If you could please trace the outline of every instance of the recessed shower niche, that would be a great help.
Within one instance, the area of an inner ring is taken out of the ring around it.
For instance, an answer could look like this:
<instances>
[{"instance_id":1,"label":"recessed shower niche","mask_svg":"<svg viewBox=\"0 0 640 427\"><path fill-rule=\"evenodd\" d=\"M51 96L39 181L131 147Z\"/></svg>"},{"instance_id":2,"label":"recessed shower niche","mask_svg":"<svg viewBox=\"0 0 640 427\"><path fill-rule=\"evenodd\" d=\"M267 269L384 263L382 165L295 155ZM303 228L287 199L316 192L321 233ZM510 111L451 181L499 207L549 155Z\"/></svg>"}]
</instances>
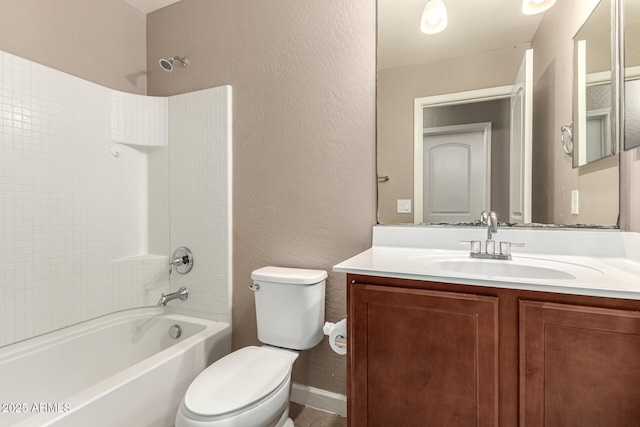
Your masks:
<instances>
[{"instance_id":1,"label":"recessed shower niche","mask_svg":"<svg viewBox=\"0 0 640 427\"><path fill-rule=\"evenodd\" d=\"M106 205L108 214L107 231L110 238L109 256L112 260L147 254L168 254L169 238L168 125L168 98L149 97L118 92L113 91L111 98L111 138L104 150L105 154L110 154L106 174Z\"/></svg>"}]
</instances>

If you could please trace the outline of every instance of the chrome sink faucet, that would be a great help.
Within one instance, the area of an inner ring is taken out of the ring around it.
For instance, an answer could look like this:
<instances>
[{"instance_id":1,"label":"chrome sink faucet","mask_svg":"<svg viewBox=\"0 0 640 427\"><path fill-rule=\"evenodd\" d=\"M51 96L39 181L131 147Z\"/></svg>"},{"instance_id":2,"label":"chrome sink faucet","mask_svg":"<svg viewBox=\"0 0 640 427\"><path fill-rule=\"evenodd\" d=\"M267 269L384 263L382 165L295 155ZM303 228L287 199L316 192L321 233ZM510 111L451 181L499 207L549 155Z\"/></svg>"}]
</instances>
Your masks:
<instances>
[{"instance_id":1,"label":"chrome sink faucet","mask_svg":"<svg viewBox=\"0 0 640 427\"><path fill-rule=\"evenodd\" d=\"M179 299L185 302L188 298L189 292L185 287L181 287L178 291L172 293L166 294L162 294L157 304L157 306L165 307L167 303L175 299Z\"/></svg>"},{"instance_id":2,"label":"chrome sink faucet","mask_svg":"<svg viewBox=\"0 0 640 427\"><path fill-rule=\"evenodd\" d=\"M487 224L486 254L495 254L495 243L493 239L492 240L492 235L498 232L497 225L497 216L495 211L483 211L481 214L481 221Z\"/></svg>"},{"instance_id":3,"label":"chrome sink faucet","mask_svg":"<svg viewBox=\"0 0 640 427\"><path fill-rule=\"evenodd\" d=\"M462 241L459 243L469 243L471 247L470 256L472 258L502 260L512 260L511 249L512 246L523 247L523 243L500 242L500 253L496 254L495 251L495 242L492 235L498 232L497 223L497 214L493 211L483 211L480 218L481 222L487 224L487 239L485 245L485 253L481 252L481 242L476 240L472 241Z\"/></svg>"}]
</instances>

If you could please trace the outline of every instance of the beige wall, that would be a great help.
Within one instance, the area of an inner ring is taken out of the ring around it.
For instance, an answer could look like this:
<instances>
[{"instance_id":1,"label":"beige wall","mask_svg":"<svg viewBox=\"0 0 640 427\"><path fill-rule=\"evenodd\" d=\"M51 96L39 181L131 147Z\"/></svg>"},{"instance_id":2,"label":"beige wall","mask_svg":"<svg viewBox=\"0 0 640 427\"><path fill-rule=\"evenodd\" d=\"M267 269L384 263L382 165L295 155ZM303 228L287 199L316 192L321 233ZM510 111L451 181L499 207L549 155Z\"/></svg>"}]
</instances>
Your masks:
<instances>
[{"instance_id":1,"label":"beige wall","mask_svg":"<svg viewBox=\"0 0 640 427\"><path fill-rule=\"evenodd\" d=\"M0 49L19 56L110 88L138 94L146 94L146 54L145 15L123 1L87 0L1 0L0 5Z\"/></svg>"},{"instance_id":2,"label":"beige wall","mask_svg":"<svg viewBox=\"0 0 640 427\"><path fill-rule=\"evenodd\" d=\"M375 2L366 0L303 2L295 0L267 1L239 0L184 0L148 16L148 47L149 95L166 95L226 84L233 86L233 200L234 253L233 348L257 344L253 294L247 289L252 270L269 265L324 269L329 272L326 303L326 319L335 322L346 315L345 276L330 272L333 265L369 247L371 243L371 228L375 221ZM318 347L303 353L294 368L294 381L339 393L346 393L346 360L331 351L325 339ZM188 55L191 65L170 73L163 72L156 63L160 57Z\"/></svg>"},{"instance_id":3,"label":"beige wall","mask_svg":"<svg viewBox=\"0 0 640 427\"><path fill-rule=\"evenodd\" d=\"M431 96L513 84L527 46L488 52L472 57L444 60L425 64L379 70L377 82L377 147L377 174L390 176L390 181L379 184L379 222L384 223L413 223L413 214L396 214L396 199L413 199L413 118L414 98Z\"/></svg>"}]
</instances>

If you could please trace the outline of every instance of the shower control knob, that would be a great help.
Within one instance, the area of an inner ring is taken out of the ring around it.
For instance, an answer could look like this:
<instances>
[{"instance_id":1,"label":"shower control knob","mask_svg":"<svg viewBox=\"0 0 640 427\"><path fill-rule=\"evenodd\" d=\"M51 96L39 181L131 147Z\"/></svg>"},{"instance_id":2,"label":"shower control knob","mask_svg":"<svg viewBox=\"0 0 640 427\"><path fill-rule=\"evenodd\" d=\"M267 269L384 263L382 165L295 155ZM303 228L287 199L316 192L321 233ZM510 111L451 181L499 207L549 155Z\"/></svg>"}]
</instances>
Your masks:
<instances>
[{"instance_id":1,"label":"shower control knob","mask_svg":"<svg viewBox=\"0 0 640 427\"><path fill-rule=\"evenodd\" d=\"M170 262L169 260L170 272L175 268L178 273L185 274L191 271L193 267L194 260L193 256L191 252L188 248L184 247L179 247L173 252Z\"/></svg>"}]
</instances>

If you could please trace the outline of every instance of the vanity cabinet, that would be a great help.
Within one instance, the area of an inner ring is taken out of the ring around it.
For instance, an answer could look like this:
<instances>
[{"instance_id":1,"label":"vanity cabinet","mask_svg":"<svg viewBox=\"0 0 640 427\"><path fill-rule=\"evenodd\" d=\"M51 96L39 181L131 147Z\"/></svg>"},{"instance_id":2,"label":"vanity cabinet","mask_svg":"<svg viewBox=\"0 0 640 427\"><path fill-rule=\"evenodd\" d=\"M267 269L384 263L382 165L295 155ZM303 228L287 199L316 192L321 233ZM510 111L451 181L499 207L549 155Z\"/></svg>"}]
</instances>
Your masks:
<instances>
[{"instance_id":1,"label":"vanity cabinet","mask_svg":"<svg viewBox=\"0 0 640 427\"><path fill-rule=\"evenodd\" d=\"M350 426L555 426L636 426L640 417L640 301L594 297L348 274L348 420Z\"/></svg>"},{"instance_id":2,"label":"vanity cabinet","mask_svg":"<svg viewBox=\"0 0 640 427\"><path fill-rule=\"evenodd\" d=\"M398 288L370 285L352 285L353 310L350 315L352 331L349 335L354 338L351 357L353 375L360 379L353 392L356 397L353 417L358 421L354 425L383 426L490 426L496 425L498 375L497 298L448 292Z\"/></svg>"},{"instance_id":3,"label":"vanity cabinet","mask_svg":"<svg viewBox=\"0 0 640 427\"><path fill-rule=\"evenodd\" d=\"M636 311L608 309L520 300L520 341L521 361L520 372L521 394L521 426L638 426L640 422L640 312Z\"/></svg>"}]
</instances>

